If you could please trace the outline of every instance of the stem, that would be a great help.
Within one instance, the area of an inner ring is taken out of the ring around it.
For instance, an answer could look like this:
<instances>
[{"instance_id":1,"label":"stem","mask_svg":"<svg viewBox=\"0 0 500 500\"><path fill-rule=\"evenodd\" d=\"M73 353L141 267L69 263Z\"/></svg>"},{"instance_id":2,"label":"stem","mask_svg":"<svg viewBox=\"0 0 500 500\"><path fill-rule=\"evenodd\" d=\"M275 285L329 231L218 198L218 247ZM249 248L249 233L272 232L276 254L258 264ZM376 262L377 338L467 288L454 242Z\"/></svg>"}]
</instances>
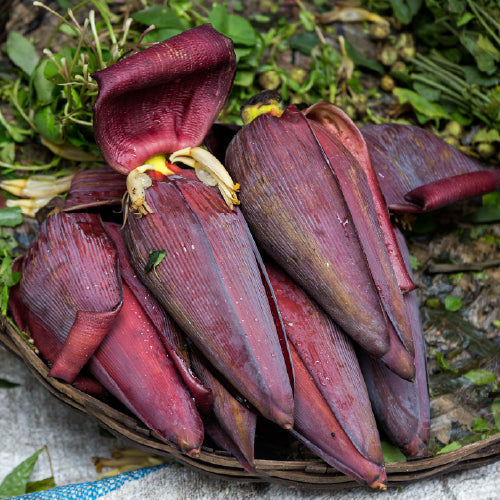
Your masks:
<instances>
[{"instance_id":1,"label":"stem","mask_svg":"<svg viewBox=\"0 0 500 500\"><path fill-rule=\"evenodd\" d=\"M447 264L449 263L435 264L431 264L427 270L427 272L432 273L454 273L464 271L476 271L478 272L490 267L495 267L500 265L500 259L495 259L483 262L473 263Z\"/></svg>"},{"instance_id":2,"label":"stem","mask_svg":"<svg viewBox=\"0 0 500 500\"><path fill-rule=\"evenodd\" d=\"M20 82L19 78L14 84L12 95L12 102L15 107L20 114L23 119L27 122L32 129L36 131L37 129L35 125L31 120L26 114L20 105L18 101L18 91Z\"/></svg>"},{"instance_id":3,"label":"stem","mask_svg":"<svg viewBox=\"0 0 500 500\"><path fill-rule=\"evenodd\" d=\"M457 104L464 105L464 101L460 98L461 96L456 94L453 90L433 80L431 80L421 75L412 75L412 80L420 82L441 91L446 94L448 98Z\"/></svg>"},{"instance_id":4,"label":"stem","mask_svg":"<svg viewBox=\"0 0 500 500\"><path fill-rule=\"evenodd\" d=\"M84 41L83 33L80 33L80 36L78 40L78 43L76 47L75 54L68 69L69 73L72 74L75 67L76 66L81 53L81 49ZM83 30L87 30L88 24L87 18L84 23Z\"/></svg>"},{"instance_id":5,"label":"stem","mask_svg":"<svg viewBox=\"0 0 500 500\"><path fill-rule=\"evenodd\" d=\"M100 69L103 69L105 66L102 55L102 52L100 42L95 23L95 11L91 10L89 13L89 18L91 30L94 40L95 47L97 55L97 59L98 63Z\"/></svg>"},{"instance_id":6,"label":"stem","mask_svg":"<svg viewBox=\"0 0 500 500\"><path fill-rule=\"evenodd\" d=\"M109 33L110 39L112 44L115 45L117 44L117 40L110 20L109 17L110 12L107 6L103 6L101 2L97 0L93 2L95 6L101 15L105 23Z\"/></svg>"},{"instance_id":7,"label":"stem","mask_svg":"<svg viewBox=\"0 0 500 500\"><path fill-rule=\"evenodd\" d=\"M484 12L479 6L475 5L475 3L470 0L466 0L469 6L476 16L478 20L493 39L500 47L500 39L491 27L486 20L491 20ZM495 22L497 29L499 29L499 25Z\"/></svg>"},{"instance_id":8,"label":"stem","mask_svg":"<svg viewBox=\"0 0 500 500\"><path fill-rule=\"evenodd\" d=\"M68 121L85 126L92 127L93 123L88 121L78 120L80 119L75 118L69 114L65 116L64 122Z\"/></svg>"},{"instance_id":9,"label":"stem","mask_svg":"<svg viewBox=\"0 0 500 500\"><path fill-rule=\"evenodd\" d=\"M485 105L491 104L490 99L485 95L469 84L464 80L450 72L442 69L441 66L430 59L428 59L421 55L417 55L417 57L410 60L420 69L425 69L433 73L443 82L454 88L462 95L466 95L464 89L471 94L472 94L482 100Z\"/></svg>"},{"instance_id":10,"label":"stem","mask_svg":"<svg viewBox=\"0 0 500 500\"><path fill-rule=\"evenodd\" d=\"M16 171L16 170L21 171L35 171L48 170L56 166L60 159L56 157L49 164L37 165L30 165L26 166L20 165L15 165L0 161L0 167L11 170Z\"/></svg>"},{"instance_id":11,"label":"stem","mask_svg":"<svg viewBox=\"0 0 500 500\"><path fill-rule=\"evenodd\" d=\"M61 15L41 2L37 1L33 1L33 6L43 8L50 12L50 13L58 18L62 24L65 24L69 26L78 34L78 28L74 28L76 27L70 23Z\"/></svg>"}]
</instances>

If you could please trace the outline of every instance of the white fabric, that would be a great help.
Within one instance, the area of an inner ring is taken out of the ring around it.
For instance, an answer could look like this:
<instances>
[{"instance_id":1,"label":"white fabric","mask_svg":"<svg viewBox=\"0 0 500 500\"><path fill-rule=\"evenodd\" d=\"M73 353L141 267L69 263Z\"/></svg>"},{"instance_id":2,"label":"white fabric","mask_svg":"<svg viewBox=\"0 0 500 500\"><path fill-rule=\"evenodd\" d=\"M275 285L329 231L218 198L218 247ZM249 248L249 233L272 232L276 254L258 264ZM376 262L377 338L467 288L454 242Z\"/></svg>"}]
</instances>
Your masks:
<instances>
[{"instance_id":1,"label":"white fabric","mask_svg":"<svg viewBox=\"0 0 500 500\"><path fill-rule=\"evenodd\" d=\"M95 480L97 476L91 459L95 456L110 456L110 450L119 445L119 441L101 436L95 422L76 410L60 402L43 388L18 358L0 346L0 377L22 385L18 387L9 389L0 388L0 480L18 464L38 449L46 445L50 454L55 480L58 486ZM400 500L441 499L470 500L471 497L480 500L491 500L500 498L500 462L463 473L457 473L404 486L392 488L383 493L375 493L363 488L331 493L319 491L299 490L276 485L225 482L207 476L183 466L175 465L158 469L139 479L125 482L122 486L100 497L106 500L139 499L155 500L194 499L224 500L229 498L242 499L319 499L340 498L348 500L374 498L382 500L393 498ZM42 453L33 473L31 480L42 479L51 475L47 455ZM59 498L68 498L62 492Z\"/></svg>"}]
</instances>

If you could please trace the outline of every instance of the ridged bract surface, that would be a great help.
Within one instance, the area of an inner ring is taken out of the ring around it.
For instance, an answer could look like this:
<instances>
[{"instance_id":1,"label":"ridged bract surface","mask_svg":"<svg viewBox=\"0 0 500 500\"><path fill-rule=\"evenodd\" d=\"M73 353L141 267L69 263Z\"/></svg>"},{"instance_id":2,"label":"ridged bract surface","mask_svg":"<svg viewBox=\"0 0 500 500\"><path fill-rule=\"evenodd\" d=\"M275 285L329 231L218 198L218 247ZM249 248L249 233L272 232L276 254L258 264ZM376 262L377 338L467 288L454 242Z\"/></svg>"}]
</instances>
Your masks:
<instances>
[{"instance_id":1,"label":"ridged bract surface","mask_svg":"<svg viewBox=\"0 0 500 500\"><path fill-rule=\"evenodd\" d=\"M212 439L234 455L245 469L252 473L254 469L254 445L257 420L257 414L244 406L237 400L209 369L199 355L193 352L191 358L194 369L201 379L211 390L213 394L213 406L210 413L206 417L206 430Z\"/></svg>"},{"instance_id":2,"label":"ridged bract surface","mask_svg":"<svg viewBox=\"0 0 500 500\"><path fill-rule=\"evenodd\" d=\"M354 446L367 459L382 464L383 460L379 436L366 388L353 345L348 337L318 305L281 270L277 266L267 263L266 267L284 324L288 340L294 347L328 405Z\"/></svg>"},{"instance_id":3,"label":"ridged bract surface","mask_svg":"<svg viewBox=\"0 0 500 500\"><path fill-rule=\"evenodd\" d=\"M172 443L182 451L189 454L198 453L202 443L204 434L202 422L192 398L161 342L157 329L141 306L128 286L123 284L124 305L113 325L90 361L89 366L91 372L110 392L164 439Z\"/></svg>"},{"instance_id":4,"label":"ridged bract surface","mask_svg":"<svg viewBox=\"0 0 500 500\"><path fill-rule=\"evenodd\" d=\"M362 133L367 143L373 165L382 191L390 210L405 212L419 212L436 209L452 203L489 192L500 188L500 170L487 170L476 160L455 149L439 137L420 127L395 124L382 124L363 127Z\"/></svg>"},{"instance_id":5,"label":"ridged bract surface","mask_svg":"<svg viewBox=\"0 0 500 500\"><path fill-rule=\"evenodd\" d=\"M211 391L201 383L190 368L189 361L185 346L185 338L163 308L148 289L140 280L131 265L123 236L123 232L118 224L106 222L104 225L107 232L115 244L118 252L122 279L134 296L135 300L139 303L145 314L156 329L157 333L183 380L189 389L198 407L203 408L209 408L212 403Z\"/></svg>"},{"instance_id":6,"label":"ridged bract surface","mask_svg":"<svg viewBox=\"0 0 500 500\"><path fill-rule=\"evenodd\" d=\"M57 343L63 347L52 368L51 374L71 383L103 339L117 315L122 305L122 290L116 248L102 227L99 216L90 214L68 214L60 213L51 216L42 224L25 257L20 279L20 291L22 302L29 311L29 323L32 328L42 328L45 335L53 337Z\"/></svg>"},{"instance_id":7,"label":"ridged bract surface","mask_svg":"<svg viewBox=\"0 0 500 500\"><path fill-rule=\"evenodd\" d=\"M64 210L79 210L102 206L112 205L119 206L126 191L126 177L107 166L103 166L95 169L84 170L76 174L72 181L69 192L65 199L64 206Z\"/></svg>"},{"instance_id":8,"label":"ridged bract surface","mask_svg":"<svg viewBox=\"0 0 500 500\"><path fill-rule=\"evenodd\" d=\"M306 117L319 123L333 135L347 148L366 175L367 185L373 202L373 206L378 220L394 272L401 290L408 291L416 288L406 270L392 227L387 206L376 177L371 161L367 145L360 130L348 116L339 108L328 102L318 102L304 111ZM366 239L361 239L362 244Z\"/></svg>"},{"instance_id":9,"label":"ridged bract surface","mask_svg":"<svg viewBox=\"0 0 500 500\"><path fill-rule=\"evenodd\" d=\"M99 86L99 91L94 110L94 134L101 153L108 164L124 174L139 166L155 154L170 153L181 149L200 145L203 139L222 108L232 87L236 64L232 41L215 30L209 25L202 25L154 45L93 74Z\"/></svg>"},{"instance_id":10,"label":"ridged bract surface","mask_svg":"<svg viewBox=\"0 0 500 500\"><path fill-rule=\"evenodd\" d=\"M405 302L412 327L413 340L415 348L415 381L411 383L396 376L380 362L360 353L360 362L369 392L375 414L387 436L402 449L404 453L410 457L418 457L425 456L430 437L430 406L429 385L424 336L420 316L417 293L413 291L405 296ZM408 268L410 269L408 249L401 233L397 230L396 235Z\"/></svg>"},{"instance_id":11,"label":"ridged bract surface","mask_svg":"<svg viewBox=\"0 0 500 500\"><path fill-rule=\"evenodd\" d=\"M291 343L290 351L296 376L295 395L295 406L296 418L294 428L291 432L298 439L304 442L311 450L328 463L339 470L351 476L361 483L370 485L375 488L382 488L386 481L386 477L383 459L379 463L375 463L361 455L352 443L326 402L300 357Z\"/></svg>"},{"instance_id":12,"label":"ridged bract surface","mask_svg":"<svg viewBox=\"0 0 500 500\"><path fill-rule=\"evenodd\" d=\"M400 341L397 337L391 341L385 314L392 314L388 306L384 312L380 295L390 293L382 287L383 283L375 282L360 241L364 235L358 233L343 192L347 189L360 191L358 186L343 186L325 159L326 153L320 146L305 117L297 111L287 110L281 118L265 115L260 116L240 131L231 142L226 158L226 165L231 174L241 185L241 208L258 243L274 259L331 315L348 334L374 356L382 357ZM352 168L353 156L334 138L329 138L328 160L337 162L340 168ZM397 328L404 328L406 320L400 307L397 319L393 316L392 321ZM380 240L385 252L385 243ZM408 361L411 368L411 356Z\"/></svg>"},{"instance_id":13,"label":"ridged bract surface","mask_svg":"<svg viewBox=\"0 0 500 500\"><path fill-rule=\"evenodd\" d=\"M293 399L287 372L277 333L254 253L241 219L225 205L217 192L198 182L171 175L168 182L155 182L146 191L146 201L155 213L142 217L129 216L126 226L125 237L133 266L143 281L210 362L226 379L266 417L285 427L293 422ZM151 250L165 250L166 257L149 272L144 272Z\"/></svg>"}]
</instances>

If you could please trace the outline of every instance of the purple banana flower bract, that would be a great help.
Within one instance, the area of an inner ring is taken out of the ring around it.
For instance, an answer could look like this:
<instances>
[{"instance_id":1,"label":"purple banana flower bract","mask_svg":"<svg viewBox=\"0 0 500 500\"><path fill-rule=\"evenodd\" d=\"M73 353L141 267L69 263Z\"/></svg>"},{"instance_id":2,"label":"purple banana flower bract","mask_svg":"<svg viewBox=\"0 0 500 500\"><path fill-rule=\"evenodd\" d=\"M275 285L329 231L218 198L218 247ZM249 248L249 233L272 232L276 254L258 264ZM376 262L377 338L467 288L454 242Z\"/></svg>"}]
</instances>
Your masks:
<instances>
[{"instance_id":1,"label":"purple banana flower bract","mask_svg":"<svg viewBox=\"0 0 500 500\"><path fill-rule=\"evenodd\" d=\"M227 150L226 163L229 171L241 184L240 194L242 211L260 247L282 266L333 318L348 334L375 357L383 358L393 370L409 380L413 377L412 346L403 300L379 226L364 173L355 159L332 134L314 121L307 120L301 112L289 107L280 118L266 114L259 116L236 134ZM371 230L365 234L367 226Z\"/></svg>"},{"instance_id":2,"label":"purple banana flower bract","mask_svg":"<svg viewBox=\"0 0 500 500\"><path fill-rule=\"evenodd\" d=\"M69 214L59 213L51 216L42 224L36 238L31 243L23 263L20 284L21 300L29 312L28 324L32 332L43 331L45 336L52 336L62 347L50 371L50 375L71 383L98 347L116 318L122 306L122 290L116 248L105 232L98 215L88 214Z\"/></svg>"},{"instance_id":3,"label":"purple banana flower bract","mask_svg":"<svg viewBox=\"0 0 500 500\"><path fill-rule=\"evenodd\" d=\"M500 169L487 169L476 160L457 150L429 131L415 126L392 124L366 126L361 131L366 142L377 178L389 209L396 212L418 213L436 209L464 199L484 194L500 188Z\"/></svg>"},{"instance_id":4,"label":"purple banana flower bract","mask_svg":"<svg viewBox=\"0 0 500 500\"><path fill-rule=\"evenodd\" d=\"M148 48L93 74L99 86L99 91L94 110L94 132L97 143L106 162L121 173L127 174L158 153L172 153L183 148L199 146L226 101L232 86L236 67L236 62L232 41L215 30L209 25L201 25Z\"/></svg>"},{"instance_id":5,"label":"purple banana flower bract","mask_svg":"<svg viewBox=\"0 0 500 500\"><path fill-rule=\"evenodd\" d=\"M128 217L125 227L125 236L132 264L137 274L181 328L208 360L237 391L265 416L286 428L293 424L293 399L287 368L274 319L246 225L237 212L228 208L215 189L184 177L172 175L164 182L154 182L146 191L146 199L153 212L143 217ZM162 251L166 256L152 268L148 269L149 256L152 251Z\"/></svg>"},{"instance_id":6,"label":"purple banana flower bract","mask_svg":"<svg viewBox=\"0 0 500 500\"><path fill-rule=\"evenodd\" d=\"M425 456L430 437L430 406L429 385L424 336L421 322L417 294L415 290L405 295L405 301L412 326L413 341L415 348L415 363L416 373L414 382L410 383L396 376L381 363L361 352L358 353L361 366L375 414L387 437L400 447L406 455L413 458ZM399 229L395 228L395 233L408 269L410 271L409 253L405 240Z\"/></svg>"},{"instance_id":7,"label":"purple banana flower bract","mask_svg":"<svg viewBox=\"0 0 500 500\"><path fill-rule=\"evenodd\" d=\"M322 397L319 404L320 408L324 408L325 402L345 434L347 440L340 443L334 439L323 440L323 428L315 434L311 429L306 437L319 448L334 457L340 469L349 474L355 465L359 453L365 459L355 471L358 477L363 477L369 482L374 464L380 466L384 463L379 436L366 387L357 359L355 350L350 340L324 311L280 269L268 262L266 267L284 324L288 340L293 346L303 365L307 369ZM306 394L299 391L295 397L296 405L309 405L311 416L315 415L317 401L310 395L309 400L299 402L297 398L307 398ZM342 469L344 461L348 464L347 469Z\"/></svg>"}]
</instances>

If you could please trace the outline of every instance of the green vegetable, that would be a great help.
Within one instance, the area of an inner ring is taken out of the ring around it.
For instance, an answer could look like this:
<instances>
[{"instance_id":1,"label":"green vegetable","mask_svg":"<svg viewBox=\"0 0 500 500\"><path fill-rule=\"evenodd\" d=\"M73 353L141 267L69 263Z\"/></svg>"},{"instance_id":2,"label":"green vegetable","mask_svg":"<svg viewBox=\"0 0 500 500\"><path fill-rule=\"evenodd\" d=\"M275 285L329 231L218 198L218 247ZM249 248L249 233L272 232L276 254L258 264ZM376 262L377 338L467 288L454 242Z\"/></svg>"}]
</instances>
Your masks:
<instances>
[{"instance_id":1,"label":"green vegetable","mask_svg":"<svg viewBox=\"0 0 500 500\"><path fill-rule=\"evenodd\" d=\"M452 442L440 449L436 454L437 455L438 455L453 451L460 449L463 446L457 441L453 441L455 442Z\"/></svg>"},{"instance_id":2,"label":"green vegetable","mask_svg":"<svg viewBox=\"0 0 500 500\"><path fill-rule=\"evenodd\" d=\"M454 296L448 296L446 297L445 298L444 305L446 310L452 312L457 311L461 308L463 304L462 300L458 297Z\"/></svg>"},{"instance_id":3,"label":"green vegetable","mask_svg":"<svg viewBox=\"0 0 500 500\"><path fill-rule=\"evenodd\" d=\"M398 447L386 441L382 440L381 442L382 450L385 462L387 463L402 462L406 462L406 458L404 454L400 451Z\"/></svg>"},{"instance_id":4,"label":"green vegetable","mask_svg":"<svg viewBox=\"0 0 500 500\"><path fill-rule=\"evenodd\" d=\"M476 370L471 370L464 374L463 376L471 381L475 385L483 385L496 382L496 375L492 372L482 369L474 369Z\"/></svg>"},{"instance_id":5,"label":"green vegetable","mask_svg":"<svg viewBox=\"0 0 500 500\"><path fill-rule=\"evenodd\" d=\"M33 44L20 33L11 31L8 35L6 45L6 52L11 61L29 76L32 75L40 59Z\"/></svg>"},{"instance_id":6,"label":"green vegetable","mask_svg":"<svg viewBox=\"0 0 500 500\"><path fill-rule=\"evenodd\" d=\"M0 484L0 498L7 498L25 494L27 491L27 486L29 478L37 461L39 456L43 450L43 448L41 448L28 458L15 467L3 480Z\"/></svg>"},{"instance_id":7,"label":"green vegetable","mask_svg":"<svg viewBox=\"0 0 500 500\"><path fill-rule=\"evenodd\" d=\"M19 386L20 384L9 381L4 379L0 379L0 388L11 388Z\"/></svg>"}]
</instances>

